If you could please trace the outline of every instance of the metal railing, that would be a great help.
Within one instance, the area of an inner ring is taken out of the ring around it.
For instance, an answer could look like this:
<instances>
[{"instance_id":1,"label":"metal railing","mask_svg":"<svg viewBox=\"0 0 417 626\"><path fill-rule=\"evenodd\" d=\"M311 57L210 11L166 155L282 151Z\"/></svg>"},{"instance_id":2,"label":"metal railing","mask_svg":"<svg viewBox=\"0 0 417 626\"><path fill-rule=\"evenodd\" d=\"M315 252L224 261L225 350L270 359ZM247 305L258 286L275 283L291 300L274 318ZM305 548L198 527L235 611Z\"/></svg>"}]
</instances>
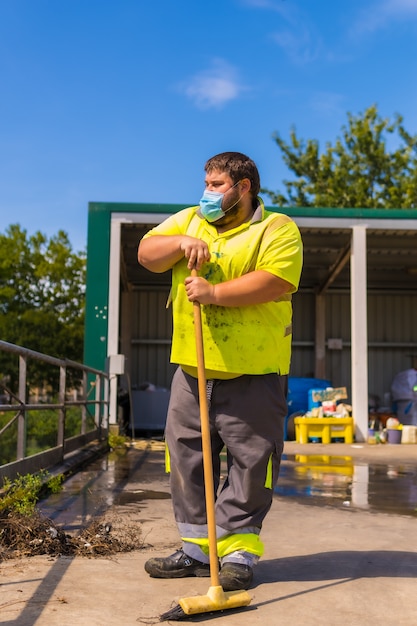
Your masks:
<instances>
[{"instance_id":1,"label":"metal railing","mask_svg":"<svg viewBox=\"0 0 417 626\"><path fill-rule=\"evenodd\" d=\"M0 430L0 450L4 450L5 436L11 436L12 430L16 448L13 460L0 465L0 480L6 477L13 478L19 474L32 473L64 462L66 456L94 441L107 441L109 406L109 377L107 373L70 360L56 358L0 340L0 351L16 354L19 360L18 390L15 392L9 389L4 379L0 379L0 392L9 400L0 404L0 415L11 415L10 419L4 418ZM28 378L28 362L31 358L59 369L59 390L53 401L40 402L28 401L28 393L30 382ZM55 444L39 452L29 453L27 443L28 420L33 418L37 411L57 411L56 430L54 434ZM66 437L66 424L67 412L70 407L79 407L80 412L79 428L77 420L77 433ZM80 383L76 399L69 396L67 377L68 370L76 372Z\"/></svg>"}]
</instances>

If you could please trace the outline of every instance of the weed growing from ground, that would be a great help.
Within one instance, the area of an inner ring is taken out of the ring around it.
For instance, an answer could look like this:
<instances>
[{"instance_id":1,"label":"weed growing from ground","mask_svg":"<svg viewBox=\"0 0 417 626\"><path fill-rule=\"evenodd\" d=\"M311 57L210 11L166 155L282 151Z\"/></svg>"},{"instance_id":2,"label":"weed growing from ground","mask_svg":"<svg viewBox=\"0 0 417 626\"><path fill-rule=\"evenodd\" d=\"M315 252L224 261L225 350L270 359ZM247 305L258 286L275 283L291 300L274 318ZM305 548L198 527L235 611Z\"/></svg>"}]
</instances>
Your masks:
<instances>
[{"instance_id":1,"label":"weed growing from ground","mask_svg":"<svg viewBox=\"0 0 417 626\"><path fill-rule=\"evenodd\" d=\"M12 481L6 478L3 484L3 495L0 499L0 516L8 514L12 512L27 516L35 512L37 502L42 499L53 493L58 493L62 488L62 484L64 476L60 474L53 476L49 474L46 469L34 474L19 475Z\"/></svg>"}]
</instances>

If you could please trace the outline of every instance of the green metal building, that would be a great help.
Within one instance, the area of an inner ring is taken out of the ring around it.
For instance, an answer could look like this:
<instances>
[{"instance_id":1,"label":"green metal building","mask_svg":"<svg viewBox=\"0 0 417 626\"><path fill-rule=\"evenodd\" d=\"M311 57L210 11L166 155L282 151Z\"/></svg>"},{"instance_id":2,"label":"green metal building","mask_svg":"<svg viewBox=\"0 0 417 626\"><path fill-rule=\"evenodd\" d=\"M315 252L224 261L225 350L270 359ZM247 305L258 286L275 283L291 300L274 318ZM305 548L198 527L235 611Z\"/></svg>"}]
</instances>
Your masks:
<instances>
[{"instance_id":1,"label":"green metal building","mask_svg":"<svg viewBox=\"0 0 417 626\"><path fill-rule=\"evenodd\" d=\"M396 373L411 367L417 351L417 210L399 210L284 208L284 212L293 218L300 228L304 245L304 267L299 291L294 297L293 351L291 376L325 378L332 381L333 386L347 386L355 420L357 441L366 439L369 404L387 405L391 382ZM91 202L89 206L88 225L86 314L84 362L97 369L108 369L112 375L110 421L117 422L117 387L129 388L133 398L133 409L140 428L144 413L164 411L174 367L169 361L171 328L171 313L165 307L170 285L170 272L155 275L137 264L137 248L141 237L153 226L185 206L180 205L106 203ZM141 410L150 397L142 392L148 385L158 392L152 396L153 405ZM278 207L267 207L278 212Z\"/></svg>"}]
</instances>

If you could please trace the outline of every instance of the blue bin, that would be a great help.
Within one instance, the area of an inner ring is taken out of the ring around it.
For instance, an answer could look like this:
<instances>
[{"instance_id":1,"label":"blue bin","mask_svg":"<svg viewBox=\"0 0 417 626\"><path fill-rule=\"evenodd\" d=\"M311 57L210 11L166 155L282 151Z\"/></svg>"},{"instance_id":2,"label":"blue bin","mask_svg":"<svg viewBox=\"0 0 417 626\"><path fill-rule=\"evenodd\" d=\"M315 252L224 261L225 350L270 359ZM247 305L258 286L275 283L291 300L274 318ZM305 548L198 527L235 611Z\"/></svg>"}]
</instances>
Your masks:
<instances>
[{"instance_id":1,"label":"blue bin","mask_svg":"<svg viewBox=\"0 0 417 626\"><path fill-rule=\"evenodd\" d=\"M322 391L323 387L319 387L321 388L313 388L308 391L308 411L310 411L314 408L318 407L322 404L321 403L318 399L317 401L313 400L313 394L317 391ZM324 387L325 390L328 386ZM332 385L328 385L329 387Z\"/></svg>"},{"instance_id":2,"label":"blue bin","mask_svg":"<svg viewBox=\"0 0 417 626\"><path fill-rule=\"evenodd\" d=\"M288 408L288 413L285 420L284 429L284 440L287 440L287 425L289 417L293 414L302 412L305 413L309 410L309 403L312 402L311 395L309 399L309 390L316 389L325 389L332 386L331 381L324 379L313 378L308 377L304 378L300 377L288 377L288 394L287 398Z\"/></svg>"}]
</instances>

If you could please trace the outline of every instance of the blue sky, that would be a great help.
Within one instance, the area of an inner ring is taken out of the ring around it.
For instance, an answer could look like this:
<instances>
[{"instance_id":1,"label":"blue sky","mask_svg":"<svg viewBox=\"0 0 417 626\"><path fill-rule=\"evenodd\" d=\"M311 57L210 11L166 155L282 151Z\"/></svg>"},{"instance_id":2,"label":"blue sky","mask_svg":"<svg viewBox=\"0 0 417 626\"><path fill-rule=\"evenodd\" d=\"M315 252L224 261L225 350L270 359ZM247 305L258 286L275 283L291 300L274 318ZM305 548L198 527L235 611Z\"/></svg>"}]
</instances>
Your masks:
<instances>
[{"instance_id":1,"label":"blue sky","mask_svg":"<svg viewBox=\"0 0 417 626\"><path fill-rule=\"evenodd\" d=\"M39 230L49 236L65 229L75 250L86 249L88 201L197 204L203 190L204 162L212 155L229 149L247 153L258 165L263 186L277 191L288 174L272 135L276 130L287 140L294 125L300 138L319 140L321 147L339 137L349 112L357 116L374 103L382 116L392 118L399 112L409 133L417 133L417 0L0 0L0 232L17 222L31 234Z\"/></svg>"}]
</instances>

